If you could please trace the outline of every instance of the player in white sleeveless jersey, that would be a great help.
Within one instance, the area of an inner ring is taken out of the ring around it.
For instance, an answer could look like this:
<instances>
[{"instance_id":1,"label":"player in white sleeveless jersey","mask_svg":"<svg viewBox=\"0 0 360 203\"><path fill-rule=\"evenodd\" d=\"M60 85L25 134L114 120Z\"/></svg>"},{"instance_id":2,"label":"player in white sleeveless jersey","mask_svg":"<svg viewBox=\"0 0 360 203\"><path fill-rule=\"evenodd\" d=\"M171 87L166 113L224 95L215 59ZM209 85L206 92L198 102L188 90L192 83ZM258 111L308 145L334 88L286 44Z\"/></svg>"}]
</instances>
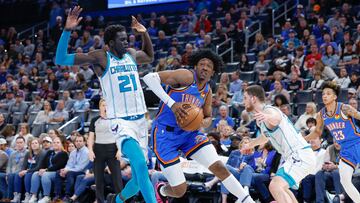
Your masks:
<instances>
[{"instance_id":1,"label":"player in white sleeveless jersey","mask_svg":"<svg viewBox=\"0 0 360 203\"><path fill-rule=\"evenodd\" d=\"M107 105L107 116L111 121L111 131L117 139L117 145L122 154L129 158L132 170L132 178L126 185L122 192L115 196L111 197L111 201L119 203L123 202L139 192L140 190L146 202L156 203L154 189L150 182L146 163L146 159L143 152L147 145L147 123L144 117L146 111L146 107L137 69L137 63L149 63L153 61L153 49L151 40L144 26L137 22L133 16L132 23L132 27L135 33L141 35L143 43L143 50L137 51L128 47L127 36L125 27L118 25L113 25L106 27L104 35L104 41L108 49L95 50L86 54L81 53L71 54L66 53L71 31L78 25L82 18L78 16L82 10L78 5L69 12L64 30L58 44L55 62L59 65L70 65L92 64L93 68L101 83L102 93Z\"/></svg>"},{"instance_id":2,"label":"player in white sleeveless jersey","mask_svg":"<svg viewBox=\"0 0 360 203\"><path fill-rule=\"evenodd\" d=\"M247 145L244 146L242 152L247 154L248 150L265 143L269 141L282 156L285 161L279 168L275 176L271 181L269 188L272 195L278 203L286 203L297 202L296 198L289 188L297 189L301 180L304 178L314 170L316 163L315 156L310 146L296 129L286 115L276 108L265 104L265 93L263 87L256 85L246 88L244 95L244 104L247 111L252 112L257 123L260 129L261 135Z\"/></svg>"}]
</instances>

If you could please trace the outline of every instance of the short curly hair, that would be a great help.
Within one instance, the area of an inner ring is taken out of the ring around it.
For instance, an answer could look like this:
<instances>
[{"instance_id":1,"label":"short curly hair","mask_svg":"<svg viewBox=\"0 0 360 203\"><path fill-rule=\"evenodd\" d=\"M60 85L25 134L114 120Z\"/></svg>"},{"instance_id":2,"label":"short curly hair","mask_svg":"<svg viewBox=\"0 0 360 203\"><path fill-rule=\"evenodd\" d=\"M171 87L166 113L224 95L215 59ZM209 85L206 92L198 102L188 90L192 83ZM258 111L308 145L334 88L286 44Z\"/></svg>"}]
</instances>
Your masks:
<instances>
[{"instance_id":1,"label":"short curly hair","mask_svg":"<svg viewBox=\"0 0 360 203\"><path fill-rule=\"evenodd\" d=\"M340 91L340 87L336 82L332 81L327 81L325 82L324 82L321 89L324 90L326 88L332 89L336 95L337 96L339 95Z\"/></svg>"},{"instance_id":2,"label":"short curly hair","mask_svg":"<svg viewBox=\"0 0 360 203\"><path fill-rule=\"evenodd\" d=\"M214 71L217 72L218 72L223 68L224 64L224 63L221 57L220 56L209 49L200 49L200 50L193 52L189 57L189 65L195 67L201 59L206 58L212 61L214 65Z\"/></svg>"},{"instance_id":3,"label":"short curly hair","mask_svg":"<svg viewBox=\"0 0 360 203\"><path fill-rule=\"evenodd\" d=\"M106 28L104 34L104 40L105 44L109 45L110 40L115 40L116 36L117 33L120 32L126 31L125 27L121 25L117 24L118 25L111 25L107 27Z\"/></svg>"}]
</instances>

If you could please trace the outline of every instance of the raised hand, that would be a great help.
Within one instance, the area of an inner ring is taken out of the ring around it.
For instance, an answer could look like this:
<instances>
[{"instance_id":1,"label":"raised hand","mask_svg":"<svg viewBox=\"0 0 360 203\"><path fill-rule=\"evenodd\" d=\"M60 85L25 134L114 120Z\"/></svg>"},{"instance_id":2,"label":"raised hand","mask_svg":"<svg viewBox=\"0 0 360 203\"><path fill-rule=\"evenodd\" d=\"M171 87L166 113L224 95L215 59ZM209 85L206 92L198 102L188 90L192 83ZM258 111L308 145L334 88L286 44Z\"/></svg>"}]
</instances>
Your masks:
<instances>
[{"instance_id":1,"label":"raised hand","mask_svg":"<svg viewBox=\"0 0 360 203\"><path fill-rule=\"evenodd\" d=\"M132 17L132 23L131 27L134 31L136 35L137 34L145 33L147 30L142 24L138 22L136 18L133 15Z\"/></svg>"},{"instance_id":2,"label":"raised hand","mask_svg":"<svg viewBox=\"0 0 360 203\"><path fill-rule=\"evenodd\" d=\"M68 14L65 26L65 30L71 30L78 26L83 17L79 17L80 14L83 9L79 6L76 6L72 9L70 9L69 14Z\"/></svg>"}]
</instances>

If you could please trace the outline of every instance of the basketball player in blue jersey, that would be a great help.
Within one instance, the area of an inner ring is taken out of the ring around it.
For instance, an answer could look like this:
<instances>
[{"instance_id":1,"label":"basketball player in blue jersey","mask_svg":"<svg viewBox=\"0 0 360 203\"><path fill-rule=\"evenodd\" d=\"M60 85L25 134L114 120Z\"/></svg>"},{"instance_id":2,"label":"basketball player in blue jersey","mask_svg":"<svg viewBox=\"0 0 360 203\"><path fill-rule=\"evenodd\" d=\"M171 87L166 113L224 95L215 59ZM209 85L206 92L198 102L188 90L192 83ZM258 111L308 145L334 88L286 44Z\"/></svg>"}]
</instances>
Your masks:
<instances>
[{"instance_id":1,"label":"basketball player in blue jersey","mask_svg":"<svg viewBox=\"0 0 360 203\"><path fill-rule=\"evenodd\" d=\"M317 122L316 129L305 138L310 141L314 137L322 135L323 128L325 125L340 146L341 144L339 169L340 179L342 185L345 191L355 203L360 203L360 195L358 191L352 183L352 175L357 164L360 163L360 129L356 124L354 119L360 119L360 113L350 105L337 102L337 98L340 90L340 86L333 82L325 82L322 88L322 97L325 107L319 111L316 118Z\"/></svg>"},{"instance_id":2,"label":"basketball player in blue jersey","mask_svg":"<svg viewBox=\"0 0 360 203\"><path fill-rule=\"evenodd\" d=\"M70 11L62 34L57 47L55 63L59 65L70 65L92 64L93 68L101 83L102 94L107 104L107 115L111 122L111 130L117 141L117 147L130 161L132 172L132 178L126 185L122 192L115 196L113 195L110 201L120 203L138 193L140 190L146 202L151 203L156 203L155 193L149 178L145 156L143 150L146 149L147 132L146 121L143 114L147 111L137 69L137 63L150 63L153 59L153 49L151 40L144 26L137 22L135 18L132 19L132 27L135 33L142 35L143 46L143 50L137 51L128 47L127 36L125 27L118 25L112 25L105 28L104 41L109 50L96 50L85 54L81 53L71 54L67 53L68 42L72 29L76 28L83 17L78 18L82 10L78 5Z\"/></svg>"},{"instance_id":3,"label":"basketball player in blue jersey","mask_svg":"<svg viewBox=\"0 0 360 203\"><path fill-rule=\"evenodd\" d=\"M260 135L249 143L244 145L242 149L242 153L247 153L248 151L256 146L264 144L269 141L282 156L284 163L279 168L276 174L272 179L269 186L270 191L277 203L296 203L297 199L296 198L289 188L297 189L301 180L311 173L315 169L316 163L315 156L310 146L296 129L293 124L286 115L281 112L278 108L265 104L265 90L260 86L254 85L247 88L244 93L244 104L247 111L252 113L260 130L261 135Z\"/></svg>"},{"instance_id":4,"label":"basketball player in blue jersey","mask_svg":"<svg viewBox=\"0 0 360 203\"><path fill-rule=\"evenodd\" d=\"M219 56L209 50L200 50L192 54L189 58L190 65L194 67L194 70L180 69L172 71L164 71L156 73L150 73L144 77L144 81L148 86L161 100L159 111L153 125L152 133L153 149L161 165L162 172L168 181L168 184L158 185L157 190L164 202L167 196L172 197L182 197L185 193L187 189L186 180L180 165L179 156L179 150L181 150L185 156L194 160L210 170L215 176L219 178L227 189L238 198L237 202L250 203L254 202L238 181L226 168L219 158L214 147L205 135L197 130L190 132L182 130L176 122L176 117L185 118L187 113L180 104L182 102L189 102L203 109L204 117L202 127L210 127L212 120L212 91L208 83L213 74L222 66L223 62ZM165 91L162 85L166 86Z\"/></svg>"}]
</instances>

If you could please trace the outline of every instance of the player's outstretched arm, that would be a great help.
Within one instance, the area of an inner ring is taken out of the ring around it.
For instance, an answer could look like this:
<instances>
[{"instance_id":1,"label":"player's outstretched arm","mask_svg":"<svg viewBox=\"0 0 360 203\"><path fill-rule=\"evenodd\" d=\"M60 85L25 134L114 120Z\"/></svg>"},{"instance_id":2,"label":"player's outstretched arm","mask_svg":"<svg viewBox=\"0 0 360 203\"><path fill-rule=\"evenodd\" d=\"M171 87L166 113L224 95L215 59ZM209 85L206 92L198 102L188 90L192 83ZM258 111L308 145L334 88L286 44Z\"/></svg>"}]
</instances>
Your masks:
<instances>
[{"instance_id":1,"label":"player's outstretched arm","mask_svg":"<svg viewBox=\"0 0 360 203\"><path fill-rule=\"evenodd\" d=\"M91 52L87 54L69 54L67 51L68 46L68 42L70 38L71 32L74 28L76 28L82 19L83 18L79 16L82 10L83 9L78 6L77 6L72 9L70 9L66 22L64 30L59 40L56 52L55 63L57 65L74 65L89 64L93 64L97 62L98 56L102 53L99 53L104 51L100 50L99 50Z\"/></svg>"},{"instance_id":2,"label":"player's outstretched arm","mask_svg":"<svg viewBox=\"0 0 360 203\"><path fill-rule=\"evenodd\" d=\"M147 64L153 62L154 58L154 52L152 42L150 37L148 33L146 28L141 24L140 24L134 16L132 16L132 26L131 26L133 30L136 35L141 35L142 39L142 50L139 50L137 51L131 48L129 49L130 53L134 56L135 55L136 62L139 64Z\"/></svg>"},{"instance_id":3,"label":"player's outstretched arm","mask_svg":"<svg viewBox=\"0 0 360 203\"><path fill-rule=\"evenodd\" d=\"M256 111L254 115L254 120L255 118L257 122L264 122L267 128L269 129L273 129L277 127L280 124L281 120L281 115L277 110L270 108L268 108L263 111Z\"/></svg>"},{"instance_id":4,"label":"player's outstretched arm","mask_svg":"<svg viewBox=\"0 0 360 203\"><path fill-rule=\"evenodd\" d=\"M252 149L257 146L264 144L268 142L268 138L263 134L260 135L260 136L254 139L247 144L243 145L242 149L241 150L242 153L246 154L248 150Z\"/></svg>"},{"instance_id":5,"label":"player's outstretched arm","mask_svg":"<svg viewBox=\"0 0 360 203\"><path fill-rule=\"evenodd\" d=\"M317 137L320 137L323 131L324 124L323 119L320 112L318 112L316 118L316 123L317 123L314 131L312 132L308 135L304 137L306 141L309 141Z\"/></svg>"},{"instance_id":6,"label":"player's outstretched arm","mask_svg":"<svg viewBox=\"0 0 360 203\"><path fill-rule=\"evenodd\" d=\"M349 117L352 117L356 119L360 120L360 112L358 111L353 107L347 104L343 104L342 107L342 109L341 109L344 114Z\"/></svg>"}]
</instances>

